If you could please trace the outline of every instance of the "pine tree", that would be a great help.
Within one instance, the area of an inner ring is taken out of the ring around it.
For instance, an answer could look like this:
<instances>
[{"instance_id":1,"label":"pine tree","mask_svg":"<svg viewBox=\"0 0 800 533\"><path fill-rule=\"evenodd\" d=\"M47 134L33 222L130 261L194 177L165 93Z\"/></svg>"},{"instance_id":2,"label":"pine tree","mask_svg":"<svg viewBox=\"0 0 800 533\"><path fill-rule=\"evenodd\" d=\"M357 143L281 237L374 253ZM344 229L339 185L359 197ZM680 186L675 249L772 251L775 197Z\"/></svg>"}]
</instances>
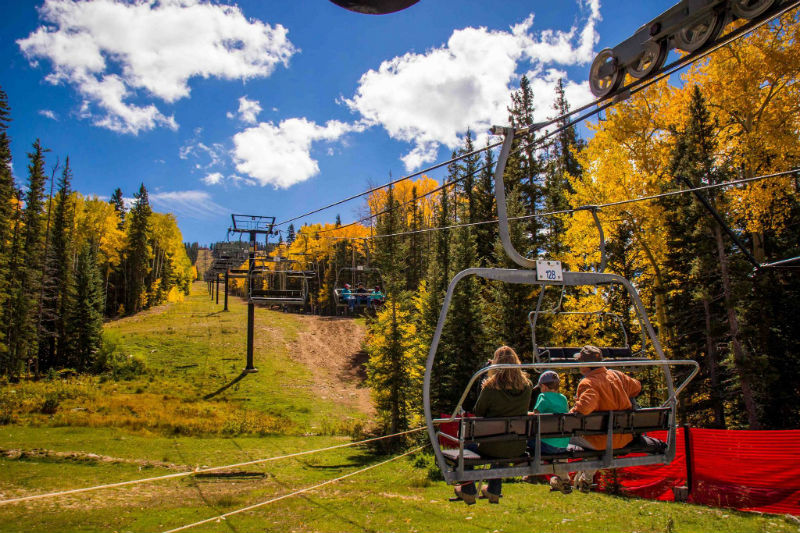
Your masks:
<instances>
[{"instance_id":1,"label":"pine tree","mask_svg":"<svg viewBox=\"0 0 800 533\"><path fill-rule=\"evenodd\" d=\"M513 347L522 359L532 360L532 348L527 315L534 307L534 303L531 298L531 288L527 286L495 282L491 284L488 293L488 300L490 312L490 330L494 332L493 344L503 344ZM508 217L520 216L522 209L519 191L513 191L507 197ZM499 239L495 243L495 254L498 258L496 266L503 268L520 268L511 261L506 254ZM523 238L523 227L519 224L512 224L510 228L510 236L513 242L520 242Z\"/></svg>"},{"instance_id":2,"label":"pine tree","mask_svg":"<svg viewBox=\"0 0 800 533\"><path fill-rule=\"evenodd\" d=\"M116 268L112 269L108 267L105 273L107 289L106 290L104 314L110 316L114 316L118 314L119 310L125 307L127 275L128 274L127 259L123 253L121 262ZM125 221L127 213L122 192L120 188L116 188L112 193L109 203L113 205L118 217L117 228L121 231L125 231Z\"/></svg>"},{"instance_id":3,"label":"pine tree","mask_svg":"<svg viewBox=\"0 0 800 533\"><path fill-rule=\"evenodd\" d=\"M3 337L7 340L4 351L0 351L0 363L2 363L0 370L3 374L14 378L18 376L24 361L18 355L14 347L15 338L13 328L17 315L16 297L17 293L14 286L9 282L13 279L16 284L22 264L22 212L21 208L22 202L22 193L21 189L16 189L14 197L15 201L15 207L11 214L11 224L13 228L11 232L10 244L8 248L7 280L8 296L6 303L0 311L0 317L2 317Z\"/></svg>"},{"instance_id":4,"label":"pine tree","mask_svg":"<svg viewBox=\"0 0 800 533\"><path fill-rule=\"evenodd\" d=\"M504 173L507 195L518 189L523 214L534 215L543 208L542 187L541 178L542 166L536 154L533 134L514 140ZM508 109L510 124L516 128L525 128L534 125L534 97L528 78L523 75L520 81L520 88L511 94L512 104ZM523 239L513 242L521 254L537 256L541 252L543 224L539 218L531 218L520 223L524 229L522 233Z\"/></svg>"},{"instance_id":5,"label":"pine tree","mask_svg":"<svg viewBox=\"0 0 800 533\"><path fill-rule=\"evenodd\" d=\"M124 201L123 194L120 188L116 188L112 194L110 198L109 203L113 205L116 211L119 215L118 229L124 229L126 210Z\"/></svg>"},{"instance_id":6,"label":"pine tree","mask_svg":"<svg viewBox=\"0 0 800 533\"><path fill-rule=\"evenodd\" d=\"M479 161L479 154L468 155L475 150L470 129L467 129L465 136L463 149L459 152L465 157L459 163L458 170L460 180L460 185L457 190L461 193L466 201L467 207L464 214L461 218L461 222L473 223L478 220L478 208L475 187L475 183L478 179Z\"/></svg>"},{"instance_id":7,"label":"pine tree","mask_svg":"<svg viewBox=\"0 0 800 533\"><path fill-rule=\"evenodd\" d=\"M716 345L723 336L729 341L732 365L736 374L741 394L736 395L743 403L749 426L753 429L760 428L757 394L754 381L759 371L753 361L742 335L736 297L736 260L723 236L723 229L697 201L674 200L666 203L668 231L674 241L668 256L680 290L673 295L673 329L680 331L681 337L675 340L676 344L699 348L704 360L715 425L724 427L725 423L722 413L722 399L719 395L721 379ZM715 128L699 88L695 87L689 109L689 117L684 131L677 135L671 163L671 173L682 183L693 186L718 183L728 180L730 175L726 169L715 165ZM725 212L725 197L715 190L706 192L708 201L720 212ZM720 332L715 325L727 323L726 330ZM682 327L681 321L696 325Z\"/></svg>"},{"instance_id":8,"label":"pine tree","mask_svg":"<svg viewBox=\"0 0 800 533\"><path fill-rule=\"evenodd\" d=\"M15 214L13 201L16 190L11 169L12 158L10 147L10 140L7 133L8 124L11 120L9 106L6 93L0 88L0 310L6 309L10 294L10 281L11 245ZM7 362L8 350L4 328L0 328L0 361L6 361L0 365L0 372L6 372L8 368ZM4 317L4 313L0 311L0 317Z\"/></svg>"},{"instance_id":9,"label":"pine tree","mask_svg":"<svg viewBox=\"0 0 800 533\"><path fill-rule=\"evenodd\" d=\"M66 325L66 311L69 306L70 290L72 279L72 259L73 255L72 234L74 223L74 210L71 186L72 172L67 158L59 183L59 190L54 202L48 247L46 247L43 312L40 340L40 362L45 368L70 366L67 350L69 343L67 338L68 332Z\"/></svg>"},{"instance_id":10,"label":"pine tree","mask_svg":"<svg viewBox=\"0 0 800 533\"><path fill-rule=\"evenodd\" d=\"M146 301L147 279L150 272L149 264L152 258L152 251L149 240L151 230L150 225L150 217L152 212L150 207L148 194L144 184L141 184L139 191L135 196L134 205L129 213L130 217L125 255L126 276L127 280L125 299L125 310L127 314L134 314L142 309Z\"/></svg>"},{"instance_id":11,"label":"pine tree","mask_svg":"<svg viewBox=\"0 0 800 533\"><path fill-rule=\"evenodd\" d=\"M567 199L568 194L574 193L569 177L576 180L580 180L582 175L582 169L576 157L576 152L582 149L584 143L578 136L576 127L568 125L570 118L564 117L554 124L558 128L564 128L557 135L549 146L545 167L545 182L543 187L544 205L545 211L562 211L571 208ZM563 240L565 229L565 224L563 216L551 216L542 220L545 230L545 240L544 247L548 257L562 260L566 250ZM556 116L563 116L569 112L569 104L566 99L562 80L560 79L556 88L556 100L554 104L554 109Z\"/></svg>"},{"instance_id":12,"label":"pine tree","mask_svg":"<svg viewBox=\"0 0 800 533\"><path fill-rule=\"evenodd\" d=\"M422 278L423 268L423 260L422 237L418 232L422 227L423 223L421 210L418 204L417 188L412 186L412 197L410 207L411 212L409 217L411 222L410 230L412 233L408 236L406 278L406 290L411 291L416 291Z\"/></svg>"},{"instance_id":13,"label":"pine tree","mask_svg":"<svg viewBox=\"0 0 800 533\"><path fill-rule=\"evenodd\" d=\"M33 146L33 151L28 154L30 162L28 166L29 175L28 190L25 196L25 208L22 214L21 257L16 278L18 282L12 290L10 320L8 324L7 336L12 366L19 362L33 361L38 374L38 362L36 358L38 352L39 302L43 268L43 247L45 238L44 221L44 188L46 180L44 169L44 149L38 139Z\"/></svg>"},{"instance_id":14,"label":"pine tree","mask_svg":"<svg viewBox=\"0 0 800 533\"><path fill-rule=\"evenodd\" d=\"M288 245L290 245L295 241L296 237L294 225L290 223L287 230L287 236L286 241Z\"/></svg>"},{"instance_id":15,"label":"pine tree","mask_svg":"<svg viewBox=\"0 0 800 533\"><path fill-rule=\"evenodd\" d=\"M497 215L493 178L495 161L491 150L485 149L483 163L476 186L475 197L476 212L475 216L478 221L488 221L496 219ZM497 224L492 223L475 226L475 234L477 246L477 257L479 266L485 267L495 263L494 247L498 234ZM489 143L487 139L487 148Z\"/></svg>"},{"instance_id":16,"label":"pine tree","mask_svg":"<svg viewBox=\"0 0 800 533\"><path fill-rule=\"evenodd\" d=\"M401 331L401 322L407 322L399 305L402 300L400 278L396 266L400 263L399 237L389 237L383 239L376 251L376 262L382 273L387 297L384 311L385 317L382 325L375 325L384 329L377 334L382 338L382 350L374 354L384 362L382 372L377 372L378 362L371 362L372 371L371 376L374 386L378 386L386 391L385 408L389 418L389 432L394 433L407 428L408 415L405 411L404 391L406 390L407 371L404 352L406 352ZM396 233L400 225L400 211L399 204L394 197L394 188L390 185L387 192L385 214L378 217L376 230L379 235L391 235ZM381 375L379 386L377 375Z\"/></svg>"},{"instance_id":17,"label":"pine tree","mask_svg":"<svg viewBox=\"0 0 800 533\"><path fill-rule=\"evenodd\" d=\"M92 367L95 361L97 352L100 350L103 319L103 292L102 277L98 267L95 246L88 241L82 248L78 256L75 280L71 290L71 305L67 319L68 326L71 332L70 339L70 352L72 356L72 363L79 370L86 370Z\"/></svg>"}]
</instances>

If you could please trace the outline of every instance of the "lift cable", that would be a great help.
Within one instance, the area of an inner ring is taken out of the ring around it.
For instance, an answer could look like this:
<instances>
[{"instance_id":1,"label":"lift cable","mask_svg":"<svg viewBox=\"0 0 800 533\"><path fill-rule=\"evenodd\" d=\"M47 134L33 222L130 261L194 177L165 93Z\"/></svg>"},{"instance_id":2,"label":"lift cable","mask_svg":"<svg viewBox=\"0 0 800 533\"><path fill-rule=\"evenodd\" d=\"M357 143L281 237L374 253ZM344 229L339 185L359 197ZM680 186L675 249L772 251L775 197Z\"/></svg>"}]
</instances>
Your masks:
<instances>
[{"instance_id":1,"label":"lift cable","mask_svg":"<svg viewBox=\"0 0 800 533\"><path fill-rule=\"evenodd\" d=\"M281 226L294 221L348 202L373 193L383 189L422 175L427 172L441 168L450 164L474 155L477 155L483 152L501 145L503 141L499 141L478 149L458 156L402 177L379 186L374 187L362 192L294 217L288 219L275 224L275 226Z\"/></svg>"},{"instance_id":2,"label":"lift cable","mask_svg":"<svg viewBox=\"0 0 800 533\"><path fill-rule=\"evenodd\" d=\"M689 189L682 189L646 196L594 205L581 206L562 210L545 212L507 218L510 221L516 221L568 214L572 214L576 212L617 206L653 200L700 191L727 187L772 178L782 177L800 173L800 167L791 170L770 174L696 187ZM405 236L422 233L476 226L488 224L496 224L498 219L467 223L463 223L440 227L436 227L390 234L375 235L363 237L329 237L338 240L356 240L385 238ZM764 267L769 267L800 260L799 258L785 260L770 264L760 265Z\"/></svg>"},{"instance_id":3,"label":"lift cable","mask_svg":"<svg viewBox=\"0 0 800 533\"><path fill-rule=\"evenodd\" d=\"M79 493L164 480L178 478L227 469L236 468L318 453L325 451L354 446L418 432L426 428L419 427L414 429L364 440L336 445L318 449L293 453L275 457L254 460L241 463L205 468L197 468L191 471L164 475L160 476L94 486L48 493L0 500L0 505L50 498Z\"/></svg>"},{"instance_id":4,"label":"lift cable","mask_svg":"<svg viewBox=\"0 0 800 533\"><path fill-rule=\"evenodd\" d=\"M594 101L541 123L534 124L530 131L522 136L544 129L565 119L595 106L599 106L568 122L529 145L531 147L554 135L583 121L622 101L684 68L704 58L710 54L796 8L800 4L800 0L796 0L783 8L770 18L759 21L752 21L741 26L731 32L718 42L707 48L701 48L678 59L669 64L657 75L650 78L635 80L615 94ZM359 198L431 171L499 146L503 143L497 142L490 145L456 157L381 185L275 224L280 226Z\"/></svg>"},{"instance_id":5,"label":"lift cable","mask_svg":"<svg viewBox=\"0 0 800 533\"><path fill-rule=\"evenodd\" d=\"M164 533L173 533L195 527L206 523L224 520L228 517L237 514L248 511L282 500L317 489L326 485L331 484L367 471L416 453L429 445L425 445L415 448L400 455L395 456L389 459L333 479L280 496L255 504L216 516L187 525L165 531Z\"/></svg>"}]
</instances>

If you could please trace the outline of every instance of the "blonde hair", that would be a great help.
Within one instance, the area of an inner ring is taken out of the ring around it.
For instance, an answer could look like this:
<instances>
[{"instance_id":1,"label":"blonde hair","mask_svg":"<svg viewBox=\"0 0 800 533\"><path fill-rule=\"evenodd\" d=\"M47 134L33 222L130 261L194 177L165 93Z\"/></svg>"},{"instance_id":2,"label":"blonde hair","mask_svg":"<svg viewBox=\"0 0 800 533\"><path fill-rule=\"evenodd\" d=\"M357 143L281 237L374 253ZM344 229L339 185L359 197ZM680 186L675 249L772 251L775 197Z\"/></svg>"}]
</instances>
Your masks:
<instances>
[{"instance_id":1,"label":"blonde hair","mask_svg":"<svg viewBox=\"0 0 800 533\"><path fill-rule=\"evenodd\" d=\"M489 371L489 376L482 382L482 388L515 390L521 390L527 387L532 387L532 384L527 374L519 368L505 368L503 369L493 369ZM513 349L507 346L502 346L495 351L491 364L521 364L519 358Z\"/></svg>"}]
</instances>

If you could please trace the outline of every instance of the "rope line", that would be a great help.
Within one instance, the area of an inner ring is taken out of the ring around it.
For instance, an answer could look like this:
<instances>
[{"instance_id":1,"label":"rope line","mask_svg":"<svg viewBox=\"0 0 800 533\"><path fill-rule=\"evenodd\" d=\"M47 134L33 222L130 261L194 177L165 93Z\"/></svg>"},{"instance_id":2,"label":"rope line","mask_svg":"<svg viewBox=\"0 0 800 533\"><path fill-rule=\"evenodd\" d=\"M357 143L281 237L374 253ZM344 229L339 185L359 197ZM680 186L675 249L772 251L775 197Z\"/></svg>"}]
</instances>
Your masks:
<instances>
[{"instance_id":1,"label":"rope line","mask_svg":"<svg viewBox=\"0 0 800 533\"><path fill-rule=\"evenodd\" d=\"M293 453L275 457L254 460L235 464L212 467L183 472L148 478L119 482L68 490L1 500L0 505L30 501L93 491L98 490L132 485L177 478L227 469L236 468L307 455L342 448L349 447L399 436L417 432L426 428L419 427L414 429L355 442L341 444L314 450Z\"/></svg>"},{"instance_id":2,"label":"rope line","mask_svg":"<svg viewBox=\"0 0 800 533\"><path fill-rule=\"evenodd\" d=\"M668 65L658 74L651 78L634 81L614 94L596 100L544 122L535 124L535 129L519 136L529 135L596 106L597 107L563 124L558 128L542 137L538 142L545 140L575 125L660 81L710 55L719 49L742 38L748 34L796 8L800 2L796 1L787 5L771 17L758 22L749 22L727 34L724 38L708 48L696 51L677 59ZM345 203L450 164L499 146L503 143L497 142L485 147L466 153L381 185L286 220L274 225L279 226ZM378 215L354 222L341 227L348 227ZM528 147L532 147L538 144L535 140Z\"/></svg>"},{"instance_id":3,"label":"rope line","mask_svg":"<svg viewBox=\"0 0 800 533\"><path fill-rule=\"evenodd\" d=\"M297 491L239 509L183 526L165 531L164 533L173 533L195 527L204 524L225 519L230 516L255 509L275 502L308 492L327 485L384 465L388 463L415 453L429 445L425 444L402 454L381 462L333 479L312 486L297 490Z\"/></svg>"},{"instance_id":4,"label":"rope line","mask_svg":"<svg viewBox=\"0 0 800 533\"><path fill-rule=\"evenodd\" d=\"M664 198L693 192L727 187L766 179L786 176L800 173L800 167L794 169L771 174L707 185L686 189L681 189L653 195L588 206L583 206L562 210L539 213L508 218L509 221L515 221L574 213L578 211L583 211L590 207L595 207L599 209ZM365 237L330 237L334 239L352 240L357 239L372 239L405 236L416 234L498 223L498 219L491 220L456 224L448 226L428 228L391 234L374 235Z\"/></svg>"}]
</instances>

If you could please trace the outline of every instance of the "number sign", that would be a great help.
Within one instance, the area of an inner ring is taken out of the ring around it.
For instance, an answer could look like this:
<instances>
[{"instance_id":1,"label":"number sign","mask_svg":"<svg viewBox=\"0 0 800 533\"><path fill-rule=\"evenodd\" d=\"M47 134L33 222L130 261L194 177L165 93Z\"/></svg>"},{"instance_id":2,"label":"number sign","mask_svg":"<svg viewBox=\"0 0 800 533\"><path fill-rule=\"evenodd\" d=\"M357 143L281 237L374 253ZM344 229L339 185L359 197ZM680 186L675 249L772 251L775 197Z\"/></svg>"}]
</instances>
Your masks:
<instances>
[{"instance_id":1,"label":"number sign","mask_svg":"<svg viewBox=\"0 0 800 533\"><path fill-rule=\"evenodd\" d=\"M560 261L553 261L537 260L537 279L541 281L563 281L562 265Z\"/></svg>"}]
</instances>

